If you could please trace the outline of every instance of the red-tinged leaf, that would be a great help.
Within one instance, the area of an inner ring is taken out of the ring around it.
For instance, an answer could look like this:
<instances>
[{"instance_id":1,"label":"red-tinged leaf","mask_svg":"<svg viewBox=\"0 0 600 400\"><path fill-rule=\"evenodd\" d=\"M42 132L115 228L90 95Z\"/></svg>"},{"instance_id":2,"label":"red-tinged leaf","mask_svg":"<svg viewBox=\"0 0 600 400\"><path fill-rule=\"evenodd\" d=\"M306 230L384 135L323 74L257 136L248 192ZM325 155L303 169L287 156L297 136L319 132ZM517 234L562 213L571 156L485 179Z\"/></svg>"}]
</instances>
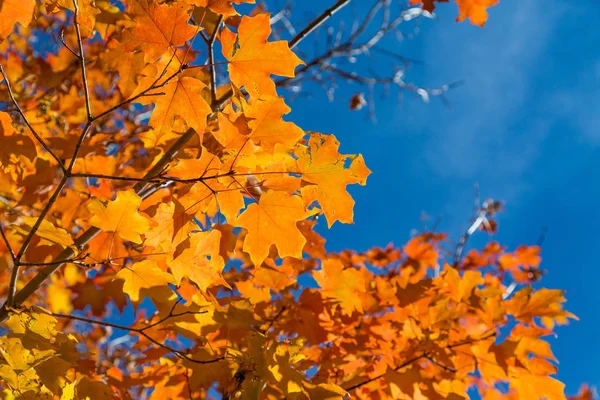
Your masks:
<instances>
[{"instance_id":1,"label":"red-tinged leaf","mask_svg":"<svg viewBox=\"0 0 600 400\"><path fill-rule=\"evenodd\" d=\"M172 54L175 48L183 45L187 40L191 39L198 29L194 26L188 23L192 8L181 2L170 5L166 4L158 4L151 0L127 0L127 12L136 24L134 28L127 31L123 42L125 51L140 50L145 53L147 62L153 62L168 51Z\"/></svg>"}]
</instances>

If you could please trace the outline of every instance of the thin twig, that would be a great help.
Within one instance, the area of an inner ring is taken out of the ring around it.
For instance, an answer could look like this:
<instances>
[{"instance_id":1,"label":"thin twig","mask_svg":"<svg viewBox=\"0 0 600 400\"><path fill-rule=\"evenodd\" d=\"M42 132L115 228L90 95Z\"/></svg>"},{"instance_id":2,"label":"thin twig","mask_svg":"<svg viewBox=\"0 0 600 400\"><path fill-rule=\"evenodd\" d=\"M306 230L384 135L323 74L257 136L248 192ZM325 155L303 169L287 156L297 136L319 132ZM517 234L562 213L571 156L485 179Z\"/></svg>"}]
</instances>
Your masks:
<instances>
[{"instance_id":1,"label":"thin twig","mask_svg":"<svg viewBox=\"0 0 600 400\"><path fill-rule=\"evenodd\" d=\"M225 16L221 15L218 20L216 24L214 32L207 43L208 49L208 60L210 79L211 101L211 108L214 109L217 102L217 86L216 79L217 75L214 54L214 44L218 34L220 26Z\"/></svg>"},{"instance_id":2,"label":"thin twig","mask_svg":"<svg viewBox=\"0 0 600 400\"><path fill-rule=\"evenodd\" d=\"M68 178L65 174L62 178L49 200L26 237L19 251L15 257L9 285L6 303L9 306L13 306L16 290L17 283L21 265L21 260L27 250L37 231L41 225L49 211L56 201L67 182Z\"/></svg>"},{"instance_id":3,"label":"thin twig","mask_svg":"<svg viewBox=\"0 0 600 400\"><path fill-rule=\"evenodd\" d=\"M281 307L281 308L278 312L269 322L266 328L261 332L266 333L273 327L274 324L281 316L286 310L287 309L285 305Z\"/></svg>"},{"instance_id":4,"label":"thin twig","mask_svg":"<svg viewBox=\"0 0 600 400\"><path fill-rule=\"evenodd\" d=\"M77 58L79 58L79 54L76 53L66 42L64 36L64 29L63 31L62 29L60 34L59 39L65 48L73 55Z\"/></svg>"},{"instance_id":5,"label":"thin twig","mask_svg":"<svg viewBox=\"0 0 600 400\"><path fill-rule=\"evenodd\" d=\"M348 392L352 391L377 380L381 379L386 374L382 374L369 379L368 379L344 389ZM395 371L397 371L412 364L413 363L422 359L425 358L427 353L423 353L419 355L406 361L393 369Z\"/></svg>"},{"instance_id":6,"label":"thin twig","mask_svg":"<svg viewBox=\"0 0 600 400\"><path fill-rule=\"evenodd\" d=\"M16 264L16 256L8 240L4 230L4 228L0 223L0 233L7 249L7 250L9 253L13 262L13 264Z\"/></svg>"},{"instance_id":7,"label":"thin twig","mask_svg":"<svg viewBox=\"0 0 600 400\"><path fill-rule=\"evenodd\" d=\"M89 90L88 85L86 69L85 62L85 55L83 49L83 43L81 35L80 28L78 20L79 11L78 0L73 0L74 8L74 25L76 33L79 52L78 57L81 67L81 71L84 90L85 104L86 106L87 118L90 122L93 118L91 110L91 103Z\"/></svg>"},{"instance_id":8,"label":"thin twig","mask_svg":"<svg viewBox=\"0 0 600 400\"><path fill-rule=\"evenodd\" d=\"M469 339L446 346L445 349L450 349L464 345L470 344L486 340L496 336L497 332L493 331L478 338ZM424 352L402 363L394 368L392 369L395 371L402 369L422 359L430 358L430 354L428 352ZM344 389L349 392L363 386L380 379L386 375L384 373L356 384Z\"/></svg>"},{"instance_id":9,"label":"thin twig","mask_svg":"<svg viewBox=\"0 0 600 400\"><path fill-rule=\"evenodd\" d=\"M90 324L109 327L130 332L136 333L144 337L156 345L169 351L179 358L198 364L209 364L224 360L224 356L209 360L197 360L180 351L160 342L145 332L149 327L149 326L141 328L135 328L98 320L82 317L72 315L53 313L48 314L55 317L85 322Z\"/></svg>"},{"instance_id":10,"label":"thin twig","mask_svg":"<svg viewBox=\"0 0 600 400\"><path fill-rule=\"evenodd\" d=\"M0 65L0 73L4 79L10 99L14 106L17 110L21 117L36 139L41 145L53 158L64 172L65 167L61 159L57 156L43 139L37 132L33 127L25 115L23 111L17 101L12 90L8 77L5 72L1 64Z\"/></svg>"},{"instance_id":11,"label":"thin twig","mask_svg":"<svg viewBox=\"0 0 600 400\"><path fill-rule=\"evenodd\" d=\"M352 1L350 0L338 0L335 4L326 10L308 25L293 38L289 41L289 46L291 50L295 47L312 32L319 27L329 19L335 14Z\"/></svg>"}]
</instances>

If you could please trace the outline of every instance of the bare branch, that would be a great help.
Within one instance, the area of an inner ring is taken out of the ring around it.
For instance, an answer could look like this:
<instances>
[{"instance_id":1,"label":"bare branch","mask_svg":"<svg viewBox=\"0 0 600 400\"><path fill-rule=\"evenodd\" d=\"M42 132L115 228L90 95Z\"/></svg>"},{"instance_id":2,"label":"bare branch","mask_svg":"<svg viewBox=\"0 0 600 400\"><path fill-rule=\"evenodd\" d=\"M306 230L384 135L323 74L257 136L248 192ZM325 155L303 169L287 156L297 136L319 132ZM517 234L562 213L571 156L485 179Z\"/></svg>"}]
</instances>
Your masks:
<instances>
[{"instance_id":1,"label":"bare branch","mask_svg":"<svg viewBox=\"0 0 600 400\"><path fill-rule=\"evenodd\" d=\"M64 36L64 30L62 30L60 34L59 39L65 48L73 55L77 58L79 58L79 54L72 49L66 42Z\"/></svg>"},{"instance_id":2,"label":"bare branch","mask_svg":"<svg viewBox=\"0 0 600 400\"><path fill-rule=\"evenodd\" d=\"M208 50L208 59L210 79L211 101L211 108L214 109L217 102L217 96L216 69L214 53L214 44L224 17L221 15L218 20L215 27L215 31L207 42Z\"/></svg>"},{"instance_id":3,"label":"bare branch","mask_svg":"<svg viewBox=\"0 0 600 400\"><path fill-rule=\"evenodd\" d=\"M326 10L309 24L293 38L289 41L289 46L291 50L295 47L311 33L319 27L329 19L335 14L352 1L350 0L338 0L335 4Z\"/></svg>"}]
</instances>

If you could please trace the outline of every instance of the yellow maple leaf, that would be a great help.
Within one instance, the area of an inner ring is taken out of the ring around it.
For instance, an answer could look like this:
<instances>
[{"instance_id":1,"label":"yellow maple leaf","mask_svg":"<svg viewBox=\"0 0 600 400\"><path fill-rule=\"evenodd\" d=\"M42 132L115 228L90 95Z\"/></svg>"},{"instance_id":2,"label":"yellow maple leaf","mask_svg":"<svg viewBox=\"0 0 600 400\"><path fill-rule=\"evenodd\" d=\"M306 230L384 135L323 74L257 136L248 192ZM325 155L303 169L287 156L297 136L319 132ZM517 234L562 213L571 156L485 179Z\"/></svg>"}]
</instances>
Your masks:
<instances>
[{"instance_id":1,"label":"yellow maple leaf","mask_svg":"<svg viewBox=\"0 0 600 400\"><path fill-rule=\"evenodd\" d=\"M40 225L36 232L37 236L51 243L61 245L59 246L68 247L74 244L74 240L70 234L64 229L56 227L53 223L47 220L43 220ZM23 216L23 220L27 226L31 229L35 224L37 220L37 217L33 217Z\"/></svg>"},{"instance_id":2,"label":"yellow maple leaf","mask_svg":"<svg viewBox=\"0 0 600 400\"><path fill-rule=\"evenodd\" d=\"M165 286L176 282L171 274L160 269L155 260L145 260L134 264L132 267L121 269L114 278L124 280L123 291L128 294L132 302L136 303L140 301L140 291Z\"/></svg>"},{"instance_id":3,"label":"yellow maple leaf","mask_svg":"<svg viewBox=\"0 0 600 400\"><path fill-rule=\"evenodd\" d=\"M323 262L321 270L313 271L313 276L321 288L324 296L331 299L336 303L339 303L343 313L349 315L355 311L363 312L363 305L367 289L366 286L366 276L365 271L353 268L344 269L344 266L340 260L336 259L328 259Z\"/></svg>"},{"instance_id":4,"label":"yellow maple leaf","mask_svg":"<svg viewBox=\"0 0 600 400\"><path fill-rule=\"evenodd\" d=\"M106 232L114 232L124 239L136 243L142 243L141 235L150 228L149 221L137 212L142 200L133 190L118 192L115 200L105 205L96 198L88 205L88 209L93 215L90 221L90 224L99 228Z\"/></svg>"},{"instance_id":5,"label":"yellow maple leaf","mask_svg":"<svg viewBox=\"0 0 600 400\"><path fill-rule=\"evenodd\" d=\"M181 282L182 278L186 276L200 287L201 290L206 291L208 287L215 285L222 285L231 288L222 277L222 273L225 263L219 252L220 246L221 232L215 229L208 232L197 232L190 235L189 239L181 243L177 250L178 255L167 262L169 266L177 284Z\"/></svg>"}]
</instances>

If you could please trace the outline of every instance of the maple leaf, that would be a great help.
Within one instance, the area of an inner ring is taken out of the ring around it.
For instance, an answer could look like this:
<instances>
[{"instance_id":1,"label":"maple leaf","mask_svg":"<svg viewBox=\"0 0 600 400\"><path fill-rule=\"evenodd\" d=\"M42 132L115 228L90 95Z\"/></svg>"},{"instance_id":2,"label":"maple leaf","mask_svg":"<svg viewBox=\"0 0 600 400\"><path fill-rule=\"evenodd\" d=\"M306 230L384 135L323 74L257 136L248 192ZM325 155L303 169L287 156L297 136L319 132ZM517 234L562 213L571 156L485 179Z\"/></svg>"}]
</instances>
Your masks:
<instances>
[{"instance_id":1,"label":"maple leaf","mask_svg":"<svg viewBox=\"0 0 600 400\"><path fill-rule=\"evenodd\" d=\"M135 303L139 302L141 298L141 294L144 289L151 290L154 288L163 288L165 285L175 283L175 280L172 275L160 269L155 260L146 260L135 263L132 267L128 267L121 269L114 278L124 280L123 291L129 295L131 301Z\"/></svg>"},{"instance_id":2,"label":"maple leaf","mask_svg":"<svg viewBox=\"0 0 600 400\"><path fill-rule=\"evenodd\" d=\"M88 36L92 34L94 29L97 13L98 15L101 11L97 8L94 0L76 0L77 2L77 18L83 34ZM76 11L75 5L73 0L46 0L46 10L49 12L55 12L61 9L67 9L73 12Z\"/></svg>"},{"instance_id":3,"label":"maple leaf","mask_svg":"<svg viewBox=\"0 0 600 400\"><path fill-rule=\"evenodd\" d=\"M365 300L366 288L366 284L368 276L364 271L352 268L344 269L343 265L339 260L333 259L326 259L322 264L322 270L312 272L314 278L322 289L323 295L339 304L343 313L350 315L355 311L363 313L363 303Z\"/></svg>"},{"instance_id":4,"label":"maple leaf","mask_svg":"<svg viewBox=\"0 0 600 400\"><path fill-rule=\"evenodd\" d=\"M473 24L477 25L484 26L488 18L487 8L497 5L499 2L499 0L456 0L459 7L459 16L457 17L457 21L462 21L468 18Z\"/></svg>"},{"instance_id":5,"label":"maple leaf","mask_svg":"<svg viewBox=\"0 0 600 400\"><path fill-rule=\"evenodd\" d=\"M73 237L64 229L56 227L54 224L47 220L43 220L36 232L36 235L48 242L65 247L73 246L74 242ZM38 218L25 216L21 217L29 229L25 230L27 234L35 224Z\"/></svg>"},{"instance_id":6,"label":"maple leaf","mask_svg":"<svg viewBox=\"0 0 600 400\"><path fill-rule=\"evenodd\" d=\"M532 374L528 373L525 369L517 367L511 367L510 375L510 387L516 391L519 394L520 398L526 399L565 400L564 389L565 385L561 382L549 376Z\"/></svg>"},{"instance_id":7,"label":"maple leaf","mask_svg":"<svg viewBox=\"0 0 600 400\"><path fill-rule=\"evenodd\" d=\"M27 27L31 21L33 16L33 12L36 4L35 0L24 0L20 1L14 0L0 0L0 44L12 31L14 25L18 22L23 26Z\"/></svg>"},{"instance_id":8,"label":"maple leaf","mask_svg":"<svg viewBox=\"0 0 600 400\"><path fill-rule=\"evenodd\" d=\"M422 268L433 268L437 266L439 256L438 251L434 248L433 244L429 242L422 236L418 236L413 238L404 246L403 251L411 258L409 259L416 261Z\"/></svg>"},{"instance_id":9,"label":"maple leaf","mask_svg":"<svg viewBox=\"0 0 600 400\"><path fill-rule=\"evenodd\" d=\"M209 232L200 232L192 233L188 239L180 244L173 257L167 262L175 279L175 284L180 284L183 277L187 277L199 287L202 291L206 291L208 287L215 285L221 285L230 288L227 282L223 279L222 272L225 265L224 261L219 253L220 247L221 233L216 229Z\"/></svg>"},{"instance_id":10,"label":"maple leaf","mask_svg":"<svg viewBox=\"0 0 600 400\"><path fill-rule=\"evenodd\" d=\"M281 144L288 147L292 147L304 134L304 131L295 124L290 122L283 121L282 116L292 111L285 103L282 97L266 97L264 96L259 99L253 100L248 107L245 108L245 115L252 120L247 123L251 131L250 136L253 142L266 151L272 152L277 144Z\"/></svg>"},{"instance_id":11,"label":"maple leaf","mask_svg":"<svg viewBox=\"0 0 600 400\"><path fill-rule=\"evenodd\" d=\"M138 49L146 53L146 61L153 62L170 49L181 46L197 32L198 28L188 23L192 10L191 6L180 2L171 5L163 4L157 4L151 0L127 0L128 12L136 24L134 28L126 31L123 42L125 51L130 51Z\"/></svg>"},{"instance_id":12,"label":"maple leaf","mask_svg":"<svg viewBox=\"0 0 600 400\"><path fill-rule=\"evenodd\" d=\"M37 154L35 145L32 139L28 136L19 133L12 127L12 119L8 113L4 112L0 112L0 140L3 146L0 146L0 165L7 166L10 162L12 157L16 157L23 156L32 161L34 160Z\"/></svg>"},{"instance_id":13,"label":"maple leaf","mask_svg":"<svg viewBox=\"0 0 600 400\"><path fill-rule=\"evenodd\" d=\"M136 243L142 243L141 235L147 231L150 227L149 221L137 212L142 200L133 190L118 192L115 200L110 202L106 205L95 198L88 206L89 212L94 214L89 223L107 232L114 232L124 239Z\"/></svg>"},{"instance_id":14,"label":"maple leaf","mask_svg":"<svg viewBox=\"0 0 600 400\"><path fill-rule=\"evenodd\" d=\"M152 226L145 234L145 244L151 246L158 248L163 248L166 250L171 250L184 240L186 239L188 234L197 226L193 221L193 217L187 214L182 205L176 200L170 203L161 203L157 208L151 220Z\"/></svg>"},{"instance_id":15,"label":"maple leaf","mask_svg":"<svg viewBox=\"0 0 600 400\"><path fill-rule=\"evenodd\" d=\"M243 250L248 253L255 266L259 267L268 256L270 247L274 244L277 248L280 257L290 256L298 258L302 258L302 250L306 242L305 238L297 227L296 222L301 221L316 213L316 210L308 211L300 197L277 191L269 191L262 195L258 204L250 204L247 208L231 225L245 227L248 231L244 241Z\"/></svg>"},{"instance_id":16,"label":"maple leaf","mask_svg":"<svg viewBox=\"0 0 600 400\"><path fill-rule=\"evenodd\" d=\"M160 95L143 98L138 101L143 104L156 104L148 124L154 129L156 139L160 144L162 138L168 136L171 132L177 120L182 119L186 123L188 127L192 128L202 137L206 127L206 118L211 112L211 108L201 95L201 93L207 86L201 81L193 77L185 76L179 76L171 81L166 85L154 91L150 92L150 94L160 93Z\"/></svg>"},{"instance_id":17,"label":"maple leaf","mask_svg":"<svg viewBox=\"0 0 600 400\"><path fill-rule=\"evenodd\" d=\"M245 87L252 98L258 98L262 95L267 96L276 96L275 83L271 80L270 75L276 75L290 77L294 77L294 71L297 66L304 63L290 50L287 41L266 42L271 32L270 21L270 14L266 13L251 17L243 16L239 26L237 36L226 27L221 33L222 52L229 62L228 67L231 82L238 87Z\"/></svg>"},{"instance_id":18,"label":"maple leaf","mask_svg":"<svg viewBox=\"0 0 600 400\"><path fill-rule=\"evenodd\" d=\"M484 26L488 18L487 9L498 4L500 0L455 0L459 8L459 15L457 18L457 23L468 18L474 25ZM422 4L422 8L427 11L432 12L435 10L435 2L447 2L450 0L410 0L410 4L413 5Z\"/></svg>"},{"instance_id":19,"label":"maple leaf","mask_svg":"<svg viewBox=\"0 0 600 400\"><path fill-rule=\"evenodd\" d=\"M531 321L535 318L541 318L545 325L552 329L555 322L563 324L566 323L568 318L577 318L572 314L562 309L562 304L565 300L563 291L543 288L534 292L531 287L526 287L516 292L512 299L506 301L506 308L507 312L516 316L523 321Z\"/></svg>"},{"instance_id":20,"label":"maple leaf","mask_svg":"<svg viewBox=\"0 0 600 400\"><path fill-rule=\"evenodd\" d=\"M302 180L310 184L302 187L302 196L308 204L314 200L318 201L326 217L330 228L336 220L345 223L353 223L353 213L354 201L346 189L346 185L357 183L364 185L371 172L366 166L361 155L343 155L338 152L339 143L333 135L327 135L312 133L307 147L302 147L297 151L299 171L302 175ZM347 162L351 162L349 168L345 166Z\"/></svg>"}]
</instances>

